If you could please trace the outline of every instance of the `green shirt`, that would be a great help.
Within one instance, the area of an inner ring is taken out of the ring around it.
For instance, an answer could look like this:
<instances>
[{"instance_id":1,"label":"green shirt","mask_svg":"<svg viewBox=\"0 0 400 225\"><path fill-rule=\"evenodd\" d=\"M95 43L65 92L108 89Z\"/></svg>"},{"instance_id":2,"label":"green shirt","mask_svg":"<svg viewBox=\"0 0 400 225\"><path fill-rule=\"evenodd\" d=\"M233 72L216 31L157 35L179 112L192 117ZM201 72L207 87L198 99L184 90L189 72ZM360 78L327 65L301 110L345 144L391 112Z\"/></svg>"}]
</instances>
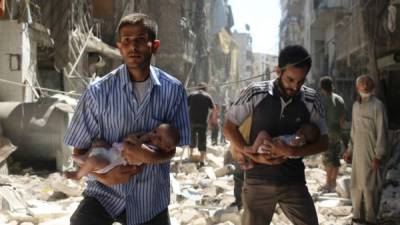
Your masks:
<instances>
[{"instance_id":1,"label":"green shirt","mask_svg":"<svg viewBox=\"0 0 400 225\"><path fill-rule=\"evenodd\" d=\"M325 112L326 121L328 128L330 137L339 137L340 135L341 130L340 125L340 119L341 115L345 113L345 108L344 101L342 97L334 93L333 93L329 96L322 95L322 102L324 106Z\"/></svg>"}]
</instances>

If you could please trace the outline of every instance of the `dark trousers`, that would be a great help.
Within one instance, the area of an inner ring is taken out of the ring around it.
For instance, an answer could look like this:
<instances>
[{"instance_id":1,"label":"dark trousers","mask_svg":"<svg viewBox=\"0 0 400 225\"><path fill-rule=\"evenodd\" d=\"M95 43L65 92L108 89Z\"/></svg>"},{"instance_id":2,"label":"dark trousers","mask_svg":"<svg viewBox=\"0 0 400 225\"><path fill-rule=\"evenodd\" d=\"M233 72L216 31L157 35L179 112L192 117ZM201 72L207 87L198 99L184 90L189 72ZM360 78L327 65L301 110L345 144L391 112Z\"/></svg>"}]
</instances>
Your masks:
<instances>
[{"instance_id":1,"label":"dark trousers","mask_svg":"<svg viewBox=\"0 0 400 225\"><path fill-rule=\"evenodd\" d=\"M213 145L217 145L218 144L218 140L219 128L217 124L216 126L212 126L211 129L211 141Z\"/></svg>"},{"instance_id":2,"label":"dark trousers","mask_svg":"<svg viewBox=\"0 0 400 225\"><path fill-rule=\"evenodd\" d=\"M244 171L239 169L236 173L235 171L233 178L234 178L234 190L235 204L238 208L239 210L241 209L243 204L242 203L242 199L241 194L242 196L242 191L244 179Z\"/></svg>"},{"instance_id":3,"label":"dark trousers","mask_svg":"<svg viewBox=\"0 0 400 225\"><path fill-rule=\"evenodd\" d=\"M284 213L293 224L300 225L318 225L318 220L313 201L305 184L287 185L271 184L271 182L266 180L254 179L245 178L242 196L244 211L242 219L242 225L263 225L270 224L272 218L275 211L276 204L279 204Z\"/></svg>"},{"instance_id":4,"label":"dark trousers","mask_svg":"<svg viewBox=\"0 0 400 225\"><path fill-rule=\"evenodd\" d=\"M197 146L199 151L206 151L206 138L207 124L191 124L191 143L190 147L193 148Z\"/></svg>"},{"instance_id":5,"label":"dark trousers","mask_svg":"<svg viewBox=\"0 0 400 225\"><path fill-rule=\"evenodd\" d=\"M120 224L126 225L126 215L125 211L116 218L111 217L97 199L90 197L85 197L81 202L73 214L70 219L70 225L112 225L112 223L117 222L122 223ZM168 209L166 209L149 221L140 225L170 225L169 215L168 213Z\"/></svg>"}]
</instances>

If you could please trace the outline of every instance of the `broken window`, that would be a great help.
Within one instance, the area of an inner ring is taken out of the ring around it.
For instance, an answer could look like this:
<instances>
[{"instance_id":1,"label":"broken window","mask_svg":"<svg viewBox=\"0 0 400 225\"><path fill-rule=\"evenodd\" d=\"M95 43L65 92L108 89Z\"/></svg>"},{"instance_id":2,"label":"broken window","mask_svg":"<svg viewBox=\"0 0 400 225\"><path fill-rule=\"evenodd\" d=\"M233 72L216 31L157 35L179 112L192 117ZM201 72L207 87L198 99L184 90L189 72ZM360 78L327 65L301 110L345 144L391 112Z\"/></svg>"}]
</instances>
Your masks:
<instances>
[{"instance_id":1,"label":"broken window","mask_svg":"<svg viewBox=\"0 0 400 225\"><path fill-rule=\"evenodd\" d=\"M19 71L21 68L21 58L20 54L9 54L9 67L10 71Z\"/></svg>"}]
</instances>

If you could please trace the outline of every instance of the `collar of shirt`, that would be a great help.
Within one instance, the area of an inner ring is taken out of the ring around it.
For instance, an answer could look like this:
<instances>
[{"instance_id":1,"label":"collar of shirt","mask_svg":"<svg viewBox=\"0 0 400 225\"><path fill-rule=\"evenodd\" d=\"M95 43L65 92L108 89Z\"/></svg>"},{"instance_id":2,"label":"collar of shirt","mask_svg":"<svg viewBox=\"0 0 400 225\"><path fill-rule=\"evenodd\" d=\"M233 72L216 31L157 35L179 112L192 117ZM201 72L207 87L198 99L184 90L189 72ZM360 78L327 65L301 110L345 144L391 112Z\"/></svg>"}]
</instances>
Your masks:
<instances>
[{"instance_id":1,"label":"collar of shirt","mask_svg":"<svg viewBox=\"0 0 400 225\"><path fill-rule=\"evenodd\" d=\"M154 85L159 86L161 86L161 81L160 83L159 77L160 75L158 70L157 70L152 66L150 66L150 73L151 85L151 89ZM127 65L123 65L123 67L121 71L122 72L121 76L122 76L121 82L125 87L127 84L131 84L130 75L126 66Z\"/></svg>"}]
</instances>

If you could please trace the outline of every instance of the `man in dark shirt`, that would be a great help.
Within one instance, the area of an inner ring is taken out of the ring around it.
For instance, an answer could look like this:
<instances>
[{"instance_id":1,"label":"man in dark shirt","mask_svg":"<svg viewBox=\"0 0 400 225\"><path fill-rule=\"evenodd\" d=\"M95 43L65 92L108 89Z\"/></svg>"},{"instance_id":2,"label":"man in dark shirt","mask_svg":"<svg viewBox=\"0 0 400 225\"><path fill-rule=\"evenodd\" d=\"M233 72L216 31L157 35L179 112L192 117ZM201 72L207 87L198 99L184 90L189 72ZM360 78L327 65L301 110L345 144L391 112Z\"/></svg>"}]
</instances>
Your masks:
<instances>
[{"instance_id":1,"label":"man in dark shirt","mask_svg":"<svg viewBox=\"0 0 400 225\"><path fill-rule=\"evenodd\" d=\"M215 108L213 101L211 97L207 91L207 84L202 82L203 83L199 83L197 90L191 93L188 98L189 110L189 114L191 125L191 136L192 138L190 148L190 156L192 156L193 150L197 145L199 151L201 155L200 161L200 165L204 165L206 154L206 142L207 120L209 112Z\"/></svg>"},{"instance_id":2,"label":"man in dark shirt","mask_svg":"<svg viewBox=\"0 0 400 225\"><path fill-rule=\"evenodd\" d=\"M324 117L324 110L318 93L313 89L303 86L307 74L311 67L311 57L303 47L295 45L284 48L279 55L277 72L279 76L276 80L265 81L253 83L240 94L239 98L229 110L224 130L227 139L235 146L237 160L246 168L245 156L250 157L254 162L254 166L246 171L242 197L244 212L242 219L242 225L264 225L270 223L277 203L285 214L294 225L318 225L318 220L313 201L308 191L306 184L302 157L319 153L327 149L328 142L327 129ZM305 145L301 147L291 147L278 140L273 143L264 143L263 147L269 149L270 154L254 154L250 149L260 131L265 131L273 137L295 133L301 125L308 122L312 122L320 128L321 137L314 143ZM250 115L252 119L249 143L245 141L238 128Z\"/></svg>"}]
</instances>

